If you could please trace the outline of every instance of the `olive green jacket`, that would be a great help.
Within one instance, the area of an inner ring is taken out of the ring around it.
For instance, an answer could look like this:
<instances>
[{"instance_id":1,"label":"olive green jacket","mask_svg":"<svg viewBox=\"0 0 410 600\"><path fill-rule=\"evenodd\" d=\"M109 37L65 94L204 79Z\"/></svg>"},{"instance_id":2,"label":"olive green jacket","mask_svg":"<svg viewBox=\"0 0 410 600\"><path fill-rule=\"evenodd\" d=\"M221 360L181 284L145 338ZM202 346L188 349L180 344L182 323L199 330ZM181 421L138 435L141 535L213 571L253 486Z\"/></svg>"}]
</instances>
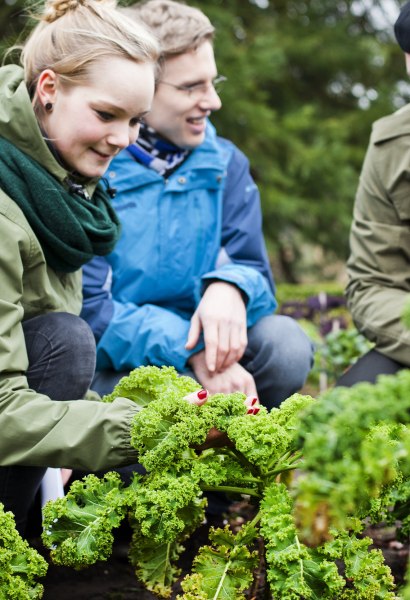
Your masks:
<instances>
[{"instance_id":1,"label":"olive green jacket","mask_svg":"<svg viewBox=\"0 0 410 600\"><path fill-rule=\"evenodd\" d=\"M401 320L404 304L409 300L410 286L410 104L395 113L375 122L361 175L354 208L354 213L350 239L351 254L347 264L349 281L346 292L349 306L356 326L369 340L373 341L380 352L410 367L410 332L402 325Z\"/></svg>"},{"instance_id":2,"label":"olive green jacket","mask_svg":"<svg viewBox=\"0 0 410 600\"><path fill-rule=\"evenodd\" d=\"M130 401L121 397L111 404L83 400L55 401L28 388L26 376L28 361L22 326L22 321L40 314L57 311L79 314L81 307L81 271L70 274L58 274L47 266L39 243L20 208L0 188L0 453L0 465L62 466L88 470L106 469L136 462L138 454L130 445L130 422L138 408ZM53 157L41 135L24 82L22 69L14 65L0 68L0 136L6 138L45 167L62 183L68 174Z\"/></svg>"}]
</instances>

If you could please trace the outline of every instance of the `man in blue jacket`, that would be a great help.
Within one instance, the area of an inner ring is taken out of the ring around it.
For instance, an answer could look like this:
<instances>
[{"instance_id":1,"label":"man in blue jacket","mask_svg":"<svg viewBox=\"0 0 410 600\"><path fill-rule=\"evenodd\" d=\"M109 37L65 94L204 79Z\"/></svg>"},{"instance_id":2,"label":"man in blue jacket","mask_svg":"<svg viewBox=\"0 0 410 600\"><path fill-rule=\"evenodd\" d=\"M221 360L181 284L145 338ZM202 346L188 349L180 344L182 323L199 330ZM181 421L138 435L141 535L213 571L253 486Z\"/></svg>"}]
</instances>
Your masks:
<instances>
[{"instance_id":1,"label":"man in blue jacket","mask_svg":"<svg viewBox=\"0 0 410 600\"><path fill-rule=\"evenodd\" d=\"M256 397L268 408L274 407L302 386L311 366L312 345L296 322L288 317L273 315L276 305L273 283L263 239L259 192L250 174L248 160L231 142L218 136L207 118L222 105L217 91L224 78L217 74L212 44L214 29L207 17L198 9L170 0L150 0L124 10L131 16L151 28L159 39L163 50L158 81L152 109L141 126L140 138L114 159L106 175L110 187L117 191L113 203L122 222L122 236L115 250L107 259L97 258L84 269L84 305L82 315L92 327L97 341L97 373L92 387L101 394L109 393L117 381L135 367L142 365L173 365L179 372L193 375L210 393L240 391ZM102 118L110 118L109 110Z\"/></svg>"}]
</instances>

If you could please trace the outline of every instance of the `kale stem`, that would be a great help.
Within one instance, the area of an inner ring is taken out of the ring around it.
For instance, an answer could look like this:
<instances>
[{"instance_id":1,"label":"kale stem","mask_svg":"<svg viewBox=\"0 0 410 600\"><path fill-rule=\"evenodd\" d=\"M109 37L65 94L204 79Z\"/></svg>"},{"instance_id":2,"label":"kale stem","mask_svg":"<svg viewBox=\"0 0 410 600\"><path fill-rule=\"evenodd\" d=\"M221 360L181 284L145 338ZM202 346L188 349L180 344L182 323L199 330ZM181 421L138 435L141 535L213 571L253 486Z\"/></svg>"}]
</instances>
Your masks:
<instances>
[{"instance_id":1,"label":"kale stem","mask_svg":"<svg viewBox=\"0 0 410 600\"><path fill-rule=\"evenodd\" d=\"M287 453L282 457L280 462L276 464L275 468L267 472L267 476L273 476L281 473L287 471L293 470L299 467L301 462L301 458L302 456L301 452L297 452L289 463L285 462L290 455L290 453Z\"/></svg>"},{"instance_id":2,"label":"kale stem","mask_svg":"<svg viewBox=\"0 0 410 600\"><path fill-rule=\"evenodd\" d=\"M204 491L213 491L230 493L243 494L252 496L259 497L260 495L258 491L252 488L244 488L232 486L211 486L205 485L200 487Z\"/></svg>"},{"instance_id":3,"label":"kale stem","mask_svg":"<svg viewBox=\"0 0 410 600\"><path fill-rule=\"evenodd\" d=\"M235 448L237 447L234 447L229 450L240 463L241 464L252 472L255 468L255 465L250 462L240 451Z\"/></svg>"},{"instance_id":4,"label":"kale stem","mask_svg":"<svg viewBox=\"0 0 410 600\"><path fill-rule=\"evenodd\" d=\"M281 465L277 468L273 470L268 472L267 475L269 477L277 475L283 473L287 471L295 470L298 466L297 464L291 464L289 465Z\"/></svg>"},{"instance_id":5,"label":"kale stem","mask_svg":"<svg viewBox=\"0 0 410 600\"><path fill-rule=\"evenodd\" d=\"M260 510L258 512L252 520L252 521L249 522L248 526L253 528L257 528L256 527L261 518L262 514Z\"/></svg>"}]
</instances>

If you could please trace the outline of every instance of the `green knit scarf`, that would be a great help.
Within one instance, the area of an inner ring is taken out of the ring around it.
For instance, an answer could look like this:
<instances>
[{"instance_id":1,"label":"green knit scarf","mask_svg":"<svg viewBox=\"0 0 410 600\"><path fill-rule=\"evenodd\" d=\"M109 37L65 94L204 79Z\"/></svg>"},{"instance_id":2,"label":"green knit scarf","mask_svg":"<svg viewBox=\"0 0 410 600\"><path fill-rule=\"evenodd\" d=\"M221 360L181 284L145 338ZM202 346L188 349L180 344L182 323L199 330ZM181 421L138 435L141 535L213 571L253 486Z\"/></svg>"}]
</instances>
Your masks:
<instances>
[{"instance_id":1,"label":"green knit scarf","mask_svg":"<svg viewBox=\"0 0 410 600\"><path fill-rule=\"evenodd\" d=\"M0 188L20 207L41 244L47 264L56 271L65 272L73 272L92 259L93 255L106 255L112 251L120 234L120 224L106 192L98 185L91 199L67 191L51 174L38 163L5 139L0 137Z\"/></svg>"}]
</instances>

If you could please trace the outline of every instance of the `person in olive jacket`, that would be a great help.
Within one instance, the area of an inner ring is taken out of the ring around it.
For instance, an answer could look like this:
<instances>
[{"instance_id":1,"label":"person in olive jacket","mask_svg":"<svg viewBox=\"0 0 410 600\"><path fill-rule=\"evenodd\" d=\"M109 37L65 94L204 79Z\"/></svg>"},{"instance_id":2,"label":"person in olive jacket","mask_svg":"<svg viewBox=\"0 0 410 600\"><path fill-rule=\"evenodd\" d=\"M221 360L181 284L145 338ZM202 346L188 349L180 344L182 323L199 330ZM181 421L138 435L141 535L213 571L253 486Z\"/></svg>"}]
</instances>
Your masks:
<instances>
[{"instance_id":1,"label":"person in olive jacket","mask_svg":"<svg viewBox=\"0 0 410 600\"><path fill-rule=\"evenodd\" d=\"M108 3L96 0L48 0L37 26L25 44L21 57L24 69L15 64L0 68L0 403L0 502L14 513L18 529L23 533L28 510L48 466L98 470L136 463L137 454L130 444L129 428L136 408L130 400L118 399L111 405L83 400L93 376L95 364L95 341L87 325L77 316L81 309L81 266L96 254L104 255L112 250L119 234L119 224L106 190L98 181L115 154L137 138L141 117L150 109L155 85L155 65L158 54L157 42L143 27L139 28Z\"/></svg>"},{"instance_id":2,"label":"person in olive jacket","mask_svg":"<svg viewBox=\"0 0 410 600\"><path fill-rule=\"evenodd\" d=\"M410 332L402 322L403 309L409 300L410 284L410 105L406 105L393 114L375 122L373 128L361 175L354 208L354 213L350 239L351 252L347 265L349 280L346 292L349 307L358 330L376 345L339 379L338 385L350 386L360 381L374 382L379 374L392 374L403 368L410 368ZM410 74L410 1L402 7L394 27L396 38L405 55L407 69Z\"/></svg>"}]
</instances>

